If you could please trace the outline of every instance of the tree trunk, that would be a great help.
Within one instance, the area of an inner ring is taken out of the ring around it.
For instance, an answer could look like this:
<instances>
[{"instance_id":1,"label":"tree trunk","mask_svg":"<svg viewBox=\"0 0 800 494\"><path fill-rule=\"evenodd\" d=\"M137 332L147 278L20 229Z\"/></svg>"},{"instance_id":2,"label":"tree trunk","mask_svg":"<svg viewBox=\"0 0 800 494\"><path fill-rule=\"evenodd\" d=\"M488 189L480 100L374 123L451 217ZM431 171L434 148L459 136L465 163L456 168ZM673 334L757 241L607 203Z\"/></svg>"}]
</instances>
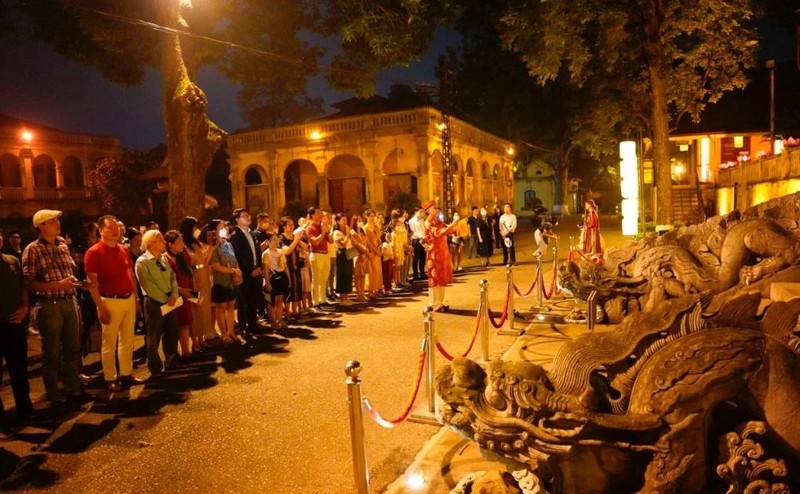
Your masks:
<instances>
[{"instance_id":1,"label":"tree trunk","mask_svg":"<svg viewBox=\"0 0 800 494\"><path fill-rule=\"evenodd\" d=\"M669 146L669 118L667 104L666 82L664 72L664 55L661 37L661 2L657 0L651 0L648 4L648 19L646 29L647 38L646 43L646 51L648 55L648 69L650 85L653 132L654 167L657 207L657 224L666 225L671 225L673 220L672 181L671 176Z\"/></svg>"},{"instance_id":2,"label":"tree trunk","mask_svg":"<svg viewBox=\"0 0 800 494\"><path fill-rule=\"evenodd\" d=\"M569 167L568 156L565 155L560 158L559 176L561 199L561 205L562 209L561 214L577 213L574 211L570 211L571 203L572 205L570 188Z\"/></svg>"},{"instance_id":3,"label":"tree trunk","mask_svg":"<svg viewBox=\"0 0 800 494\"><path fill-rule=\"evenodd\" d=\"M193 82L184 62L180 37L176 34L163 34L162 59L163 87L163 113L167 144L167 161L169 185L168 192L168 226L176 229L185 216L193 216L202 220L204 215L205 175L211 164L214 154L221 144L226 134L206 117L207 98L201 88ZM162 25L184 30L186 26L181 14L181 9L185 2L178 0L163 0L159 2Z\"/></svg>"}]
</instances>

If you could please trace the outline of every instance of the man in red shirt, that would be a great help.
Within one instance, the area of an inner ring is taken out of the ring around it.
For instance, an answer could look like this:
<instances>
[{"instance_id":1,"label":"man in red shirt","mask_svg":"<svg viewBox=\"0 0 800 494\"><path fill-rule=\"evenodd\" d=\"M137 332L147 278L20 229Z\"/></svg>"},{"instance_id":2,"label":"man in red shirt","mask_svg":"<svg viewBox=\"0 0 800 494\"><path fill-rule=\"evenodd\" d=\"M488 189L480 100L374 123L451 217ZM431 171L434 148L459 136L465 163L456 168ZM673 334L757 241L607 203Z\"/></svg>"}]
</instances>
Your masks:
<instances>
[{"instance_id":1,"label":"man in red shirt","mask_svg":"<svg viewBox=\"0 0 800 494\"><path fill-rule=\"evenodd\" d=\"M328 249L328 243L331 239L329 233L329 225L324 224L322 212L318 207L309 207L308 214L310 223L306 228L305 232L310 244L310 258L312 273L312 300L315 307L327 303L327 282L330 271L330 265Z\"/></svg>"},{"instance_id":2,"label":"man in red shirt","mask_svg":"<svg viewBox=\"0 0 800 494\"><path fill-rule=\"evenodd\" d=\"M123 387L144 382L132 376L132 364L135 320L139 305L134 280L133 269L129 252L117 242L120 237L119 226L116 217L105 215L98 220L101 241L88 249L84 257L86 274L90 284L90 294L97 307L98 315L102 328L101 359L105 381L110 392L121 391ZM119 362L119 378L116 370L115 353Z\"/></svg>"}]
</instances>

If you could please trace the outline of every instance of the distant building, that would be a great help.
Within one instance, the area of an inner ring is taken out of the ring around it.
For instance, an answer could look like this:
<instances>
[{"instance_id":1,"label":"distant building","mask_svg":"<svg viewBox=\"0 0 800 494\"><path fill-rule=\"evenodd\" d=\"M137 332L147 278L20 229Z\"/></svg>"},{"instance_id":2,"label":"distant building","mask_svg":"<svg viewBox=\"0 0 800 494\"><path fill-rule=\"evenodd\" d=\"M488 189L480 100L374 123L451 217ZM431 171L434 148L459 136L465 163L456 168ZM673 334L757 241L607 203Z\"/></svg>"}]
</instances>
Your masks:
<instances>
[{"instance_id":1,"label":"distant building","mask_svg":"<svg viewBox=\"0 0 800 494\"><path fill-rule=\"evenodd\" d=\"M98 201L92 196L88 178L88 168L98 160L107 157L118 157L121 151L120 141L115 137L67 132L9 116L0 114L0 217L31 217L38 209L49 208L65 211L79 211L86 215L96 216L100 213Z\"/></svg>"},{"instance_id":2,"label":"distant building","mask_svg":"<svg viewBox=\"0 0 800 494\"><path fill-rule=\"evenodd\" d=\"M359 213L367 205L380 209L390 204L402 193L413 194L422 202L436 197L442 205L442 143L440 125L443 115L434 107L420 107L397 111L382 111L379 98L370 100L369 113L359 113L352 109L354 99L337 105L341 112L321 120L303 124L243 132L231 135L228 140L231 169L232 194L234 207L246 206L253 211L265 210L277 216L287 202L296 201L350 214ZM514 200L512 150L512 143L451 116L452 162L456 208L464 215L472 205L493 205Z\"/></svg>"}]
</instances>

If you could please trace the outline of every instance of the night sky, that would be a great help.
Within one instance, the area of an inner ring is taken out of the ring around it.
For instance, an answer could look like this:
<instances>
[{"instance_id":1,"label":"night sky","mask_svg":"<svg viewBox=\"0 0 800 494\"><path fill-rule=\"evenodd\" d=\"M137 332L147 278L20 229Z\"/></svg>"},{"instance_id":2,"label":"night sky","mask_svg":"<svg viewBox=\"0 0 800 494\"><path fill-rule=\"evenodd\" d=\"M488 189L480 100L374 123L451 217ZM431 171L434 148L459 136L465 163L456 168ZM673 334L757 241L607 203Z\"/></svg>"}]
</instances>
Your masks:
<instances>
[{"instance_id":1,"label":"night sky","mask_svg":"<svg viewBox=\"0 0 800 494\"><path fill-rule=\"evenodd\" d=\"M45 44L18 36L0 38L0 113L68 131L118 136L124 147L139 149L150 148L164 141L164 132L161 116L161 74L157 69L149 70L145 82L139 86L123 86L107 81L97 69L67 59L56 53ZM208 116L229 133L245 127L236 100L238 86L227 81L221 74L210 68L203 68L198 82L209 98ZM377 80L378 94L386 95L391 84L437 83L434 68L439 56L448 46L457 44L457 33L443 29L438 31L430 52L423 59L407 68L397 68L382 72ZM351 97L352 93L335 92L328 87L322 76L309 79L309 95L323 97L326 105Z\"/></svg>"},{"instance_id":2,"label":"night sky","mask_svg":"<svg viewBox=\"0 0 800 494\"><path fill-rule=\"evenodd\" d=\"M47 45L24 38L20 36L0 38L0 112L9 115L68 131L118 136L124 147L142 149L150 148L164 141L164 133L161 117L161 85L160 72L154 69L150 70L144 83L139 86L122 86L107 81L96 69L68 60L52 51ZM237 87L212 69L206 68L200 73L199 82L209 98L208 116L229 133L245 127L236 100ZM458 34L451 30L440 29L428 55L408 68L398 68L382 72L377 82L379 94L386 95L390 86L395 83L413 84L419 82L436 83L434 68L439 55L449 46L455 46L459 40ZM792 32L770 26L763 30L761 59L791 60L794 56L794 40ZM309 95L322 96L328 105L352 96L352 93L337 93L329 88L321 76L309 80Z\"/></svg>"}]
</instances>

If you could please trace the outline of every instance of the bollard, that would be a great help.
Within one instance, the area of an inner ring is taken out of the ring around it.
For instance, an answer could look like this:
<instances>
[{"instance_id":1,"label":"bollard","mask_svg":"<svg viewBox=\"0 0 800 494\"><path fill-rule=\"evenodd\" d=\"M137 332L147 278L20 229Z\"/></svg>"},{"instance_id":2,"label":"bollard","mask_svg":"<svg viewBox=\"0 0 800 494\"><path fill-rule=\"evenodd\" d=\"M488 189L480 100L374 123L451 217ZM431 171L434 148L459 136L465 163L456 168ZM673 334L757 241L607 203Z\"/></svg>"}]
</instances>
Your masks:
<instances>
[{"instance_id":1,"label":"bollard","mask_svg":"<svg viewBox=\"0 0 800 494\"><path fill-rule=\"evenodd\" d=\"M369 477L364 440L364 427L362 407L362 396L360 374L362 369L359 361L349 361L345 367L349 411L350 419L351 441L353 457L353 468L357 494L369 494Z\"/></svg>"},{"instance_id":2,"label":"bollard","mask_svg":"<svg viewBox=\"0 0 800 494\"><path fill-rule=\"evenodd\" d=\"M411 422L437 426L442 425L436 420L435 399L435 370L436 340L434 317L434 309L429 306L423 309L424 321L424 333L421 351L426 353L425 358L426 374L427 410L418 410L411 414L408 419Z\"/></svg>"},{"instance_id":3,"label":"bollard","mask_svg":"<svg viewBox=\"0 0 800 494\"><path fill-rule=\"evenodd\" d=\"M489 332L488 297L488 282L486 279L482 279L479 284L480 286L480 305L479 309L481 316L481 324L480 328L481 334L481 349L484 362L489 362Z\"/></svg>"},{"instance_id":4,"label":"bollard","mask_svg":"<svg viewBox=\"0 0 800 494\"><path fill-rule=\"evenodd\" d=\"M436 350L435 345L436 339L435 332L435 328L433 316L433 308L429 306L423 310L424 318L424 331L425 345L427 346L426 361L426 386L428 402L428 412L435 415L435 388L434 384L435 374L435 360Z\"/></svg>"},{"instance_id":5,"label":"bollard","mask_svg":"<svg viewBox=\"0 0 800 494\"><path fill-rule=\"evenodd\" d=\"M544 287L543 266L542 257L543 257L541 253L537 253L537 308L541 310L544 306L543 299Z\"/></svg>"},{"instance_id":6,"label":"bollard","mask_svg":"<svg viewBox=\"0 0 800 494\"><path fill-rule=\"evenodd\" d=\"M514 297L513 266L510 265L506 267L508 303L507 308L507 327L503 329L498 330L498 334L518 336L523 332L514 331L515 316Z\"/></svg>"},{"instance_id":7,"label":"bollard","mask_svg":"<svg viewBox=\"0 0 800 494\"><path fill-rule=\"evenodd\" d=\"M597 318L597 291L593 290L587 298L587 318L588 332L592 332L595 326Z\"/></svg>"},{"instance_id":8,"label":"bollard","mask_svg":"<svg viewBox=\"0 0 800 494\"><path fill-rule=\"evenodd\" d=\"M508 330L513 331L515 319L514 292L513 270L513 266L509 266L507 269L507 283L508 303L507 310Z\"/></svg>"}]
</instances>

